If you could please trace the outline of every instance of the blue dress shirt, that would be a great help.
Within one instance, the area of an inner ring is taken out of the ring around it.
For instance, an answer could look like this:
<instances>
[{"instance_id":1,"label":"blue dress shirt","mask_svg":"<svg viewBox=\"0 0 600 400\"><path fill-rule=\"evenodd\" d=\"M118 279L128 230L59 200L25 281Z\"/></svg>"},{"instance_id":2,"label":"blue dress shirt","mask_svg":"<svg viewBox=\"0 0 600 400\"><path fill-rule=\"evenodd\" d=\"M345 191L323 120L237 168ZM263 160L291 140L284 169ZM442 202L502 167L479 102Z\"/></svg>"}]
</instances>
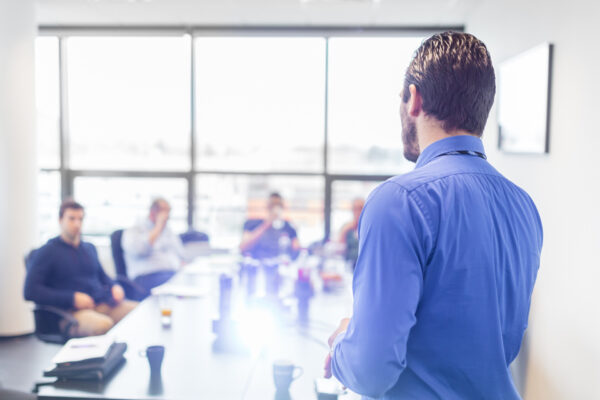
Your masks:
<instances>
[{"instance_id":1,"label":"blue dress shirt","mask_svg":"<svg viewBox=\"0 0 600 400\"><path fill-rule=\"evenodd\" d=\"M180 237L173 232L168 226L164 227L162 231L152 244L149 239L151 231L154 229L154 224L148 219L144 219L135 226L124 231L122 239L122 244L128 276L133 279L161 272L173 273L180 268L184 259L184 250ZM154 284L159 284L165 281L158 280Z\"/></svg>"},{"instance_id":2,"label":"blue dress shirt","mask_svg":"<svg viewBox=\"0 0 600 400\"><path fill-rule=\"evenodd\" d=\"M506 179L486 161L480 138L465 135L446 138L430 145L422 152L413 171L390 179L375 189L366 202L359 224L359 253L353 283L354 298L353 315L347 330L335 339L332 355L332 373L346 386L355 392L372 398L395 399L519 399L509 371L509 365L517 356L527 324L531 297L539 265L543 237L541 221L533 201L524 191Z\"/></svg>"},{"instance_id":3,"label":"blue dress shirt","mask_svg":"<svg viewBox=\"0 0 600 400\"><path fill-rule=\"evenodd\" d=\"M269 227L253 246L243 253L245 253L256 259L262 259L275 258L279 256L282 250L293 257L297 255L295 251L291 247L291 241L297 237L297 233L289 221L284 221L283 226L278 229L272 226ZM264 219L250 219L245 222L242 230L252 232L264 223ZM287 239L282 242L286 245L281 246L282 238Z\"/></svg>"}]
</instances>

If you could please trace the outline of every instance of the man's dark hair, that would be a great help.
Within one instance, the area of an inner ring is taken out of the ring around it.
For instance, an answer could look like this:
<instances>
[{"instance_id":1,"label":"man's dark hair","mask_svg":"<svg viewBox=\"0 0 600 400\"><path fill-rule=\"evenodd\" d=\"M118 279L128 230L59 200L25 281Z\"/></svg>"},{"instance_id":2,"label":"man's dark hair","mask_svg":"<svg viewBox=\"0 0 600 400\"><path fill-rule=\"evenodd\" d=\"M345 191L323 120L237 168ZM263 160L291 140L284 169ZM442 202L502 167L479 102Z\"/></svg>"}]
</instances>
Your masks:
<instances>
[{"instance_id":1,"label":"man's dark hair","mask_svg":"<svg viewBox=\"0 0 600 400\"><path fill-rule=\"evenodd\" d=\"M495 95L495 76L491 58L484 43L472 35L466 33L444 32L433 36L423 42L416 52L406 72L403 91L403 101L407 102L410 98L409 85L414 84L423 99L422 111L441 121L443 129L447 132L457 129L481 136L483 132Z\"/></svg>"},{"instance_id":2,"label":"man's dark hair","mask_svg":"<svg viewBox=\"0 0 600 400\"><path fill-rule=\"evenodd\" d=\"M62 219L67 209L82 210L84 210L84 207L79 203L78 203L72 199L65 199L61 204L59 210L59 219Z\"/></svg>"},{"instance_id":3,"label":"man's dark hair","mask_svg":"<svg viewBox=\"0 0 600 400\"><path fill-rule=\"evenodd\" d=\"M276 198L280 200L284 200L283 199L279 192L272 192L271 194L270 192L269 198Z\"/></svg>"}]
</instances>

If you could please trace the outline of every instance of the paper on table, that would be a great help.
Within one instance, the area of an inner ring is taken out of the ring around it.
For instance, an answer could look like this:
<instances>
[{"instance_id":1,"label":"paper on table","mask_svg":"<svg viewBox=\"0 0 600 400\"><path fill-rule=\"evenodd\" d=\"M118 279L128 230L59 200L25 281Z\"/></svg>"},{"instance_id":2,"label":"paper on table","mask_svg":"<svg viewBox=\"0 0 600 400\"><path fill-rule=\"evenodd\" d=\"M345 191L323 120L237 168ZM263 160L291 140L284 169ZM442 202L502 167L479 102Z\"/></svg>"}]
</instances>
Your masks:
<instances>
[{"instance_id":1,"label":"paper on table","mask_svg":"<svg viewBox=\"0 0 600 400\"><path fill-rule=\"evenodd\" d=\"M52 363L59 364L84 361L84 360L100 358L104 357L107 353L111 345L115 342L114 337L107 335L98 336L70 339L56 355L52 360Z\"/></svg>"},{"instance_id":2,"label":"paper on table","mask_svg":"<svg viewBox=\"0 0 600 400\"><path fill-rule=\"evenodd\" d=\"M218 275L222 273L230 273L234 271L237 267L238 263L229 259L223 259L215 260L211 258L206 260L198 259L184 267L182 272L185 274L198 275Z\"/></svg>"}]
</instances>

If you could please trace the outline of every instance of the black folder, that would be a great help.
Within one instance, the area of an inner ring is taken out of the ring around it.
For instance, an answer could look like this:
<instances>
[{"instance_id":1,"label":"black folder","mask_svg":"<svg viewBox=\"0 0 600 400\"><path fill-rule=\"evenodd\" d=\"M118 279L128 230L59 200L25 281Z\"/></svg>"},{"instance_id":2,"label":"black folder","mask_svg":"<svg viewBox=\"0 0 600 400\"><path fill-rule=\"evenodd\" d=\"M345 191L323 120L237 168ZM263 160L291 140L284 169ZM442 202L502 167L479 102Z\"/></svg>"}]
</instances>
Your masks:
<instances>
[{"instance_id":1,"label":"black folder","mask_svg":"<svg viewBox=\"0 0 600 400\"><path fill-rule=\"evenodd\" d=\"M44 376L49 377L55 377L63 379L90 380L100 381L105 379L110 373L124 361L124 354L127 348L127 343L114 343L110 348L105 358L81 361L81 362L58 365L51 369L44 372Z\"/></svg>"}]
</instances>

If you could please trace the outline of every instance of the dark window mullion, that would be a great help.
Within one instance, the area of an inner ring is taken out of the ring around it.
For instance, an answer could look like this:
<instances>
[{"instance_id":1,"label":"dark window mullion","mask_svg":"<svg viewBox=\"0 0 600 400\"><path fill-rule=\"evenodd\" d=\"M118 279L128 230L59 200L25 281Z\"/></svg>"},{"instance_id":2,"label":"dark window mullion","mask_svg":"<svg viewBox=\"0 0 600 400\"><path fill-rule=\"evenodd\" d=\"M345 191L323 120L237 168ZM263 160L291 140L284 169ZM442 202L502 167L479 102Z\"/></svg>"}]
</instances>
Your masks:
<instances>
[{"instance_id":1,"label":"dark window mullion","mask_svg":"<svg viewBox=\"0 0 600 400\"><path fill-rule=\"evenodd\" d=\"M68 39L63 36L59 36L59 92L59 138L60 164L59 168L61 177L61 196L62 200L73 196L73 178L70 172L70 154L68 104L68 90L67 43Z\"/></svg>"}]
</instances>

